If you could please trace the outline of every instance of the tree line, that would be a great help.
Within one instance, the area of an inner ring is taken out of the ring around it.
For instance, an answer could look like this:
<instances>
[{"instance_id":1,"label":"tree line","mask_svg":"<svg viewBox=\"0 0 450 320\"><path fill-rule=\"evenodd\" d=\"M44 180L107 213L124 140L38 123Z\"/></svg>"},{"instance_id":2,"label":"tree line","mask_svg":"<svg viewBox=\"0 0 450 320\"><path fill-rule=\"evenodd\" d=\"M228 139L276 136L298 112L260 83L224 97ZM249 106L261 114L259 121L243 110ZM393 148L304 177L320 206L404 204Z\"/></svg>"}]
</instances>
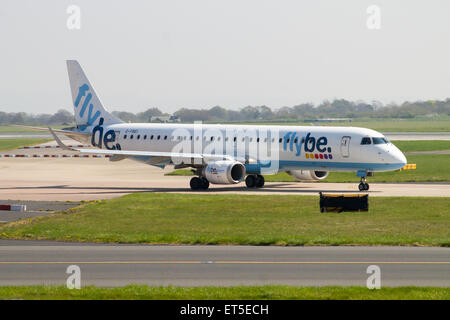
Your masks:
<instances>
[{"instance_id":1,"label":"tree line","mask_svg":"<svg viewBox=\"0 0 450 320\"><path fill-rule=\"evenodd\" d=\"M343 99L336 99L332 101L325 101L316 106L310 102L289 107L283 107L276 109L272 109L267 106L247 106L238 110L231 110L218 106L206 109L181 108L173 114L179 117L182 122L202 121L207 122L233 122L256 121L307 121L330 118L398 118L409 119L421 116L450 116L450 97L445 100L421 101L384 105L379 102L368 103L359 101L354 102ZM31 114L23 112L12 113L0 112L0 124L4 125L9 124L52 125L73 124L73 114L66 110L60 109L54 114ZM153 117L168 115L157 108L150 108L145 111L137 113L118 111L112 113L126 122L150 122Z\"/></svg>"}]
</instances>

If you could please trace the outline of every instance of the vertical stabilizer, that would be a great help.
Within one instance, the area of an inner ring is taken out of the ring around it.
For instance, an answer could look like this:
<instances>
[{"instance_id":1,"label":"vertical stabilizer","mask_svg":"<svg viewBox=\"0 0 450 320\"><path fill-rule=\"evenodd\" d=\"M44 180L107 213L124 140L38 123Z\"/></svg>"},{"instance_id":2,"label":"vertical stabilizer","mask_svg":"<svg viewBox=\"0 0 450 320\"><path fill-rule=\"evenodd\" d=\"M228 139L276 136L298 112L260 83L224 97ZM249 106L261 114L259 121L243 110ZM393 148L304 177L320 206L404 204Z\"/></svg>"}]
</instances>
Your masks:
<instances>
[{"instance_id":1,"label":"vertical stabilizer","mask_svg":"<svg viewBox=\"0 0 450 320\"><path fill-rule=\"evenodd\" d=\"M75 119L78 128L82 131L87 130L85 129L99 124L108 125L118 123L122 123L122 121L107 111L103 106L94 89L87 78L80 65L77 60L67 60L67 65L70 84L73 102Z\"/></svg>"}]
</instances>

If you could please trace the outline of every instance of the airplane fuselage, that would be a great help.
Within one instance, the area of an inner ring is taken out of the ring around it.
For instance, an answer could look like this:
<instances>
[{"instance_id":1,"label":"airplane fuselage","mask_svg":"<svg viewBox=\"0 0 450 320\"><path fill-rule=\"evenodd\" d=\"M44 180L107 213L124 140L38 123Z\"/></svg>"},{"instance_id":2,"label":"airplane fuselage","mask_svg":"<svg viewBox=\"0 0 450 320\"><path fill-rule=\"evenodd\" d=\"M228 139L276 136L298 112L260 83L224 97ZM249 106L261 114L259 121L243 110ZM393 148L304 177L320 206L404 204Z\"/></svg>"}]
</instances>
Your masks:
<instances>
[{"instance_id":1,"label":"airplane fuselage","mask_svg":"<svg viewBox=\"0 0 450 320\"><path fill-rule=\"evenodd\" d=\"M344 171L362 171L369 172L397 170L403 167L406 163L406 159L400 150L387 140L382 134L370 129L351 127L289 126L242 125L154 124L149 123L137 124L120 123L107 126L98 126L93 128L92 144L102 149L171 152L192 152L222 154L235 158L244 157L247 161L247 173L258 173L261 163L277 161L277 171L300 170Z\"/></svg>"}]
</instances>

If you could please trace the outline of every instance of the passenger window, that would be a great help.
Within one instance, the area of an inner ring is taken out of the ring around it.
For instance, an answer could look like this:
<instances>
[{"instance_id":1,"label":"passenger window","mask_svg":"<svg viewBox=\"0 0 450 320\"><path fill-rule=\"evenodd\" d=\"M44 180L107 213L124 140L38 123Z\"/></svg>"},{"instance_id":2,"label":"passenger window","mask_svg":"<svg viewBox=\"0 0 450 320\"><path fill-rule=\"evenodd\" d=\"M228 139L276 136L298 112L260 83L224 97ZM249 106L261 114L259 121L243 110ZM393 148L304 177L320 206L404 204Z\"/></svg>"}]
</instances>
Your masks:
<instances>
[{"instance_id":1,"label":"passenger window","mask_svg":"<svg viewBox=\"0 0 450 320\"><path fill-rule=\"evenodd\" d=\"M235 143L237 139L235 136L233 140Z\"/></svg>"},{"instance_id":2,"label":"passenger window","mask_svg":"<svg viewBox=\"0 0 450 320\"><path fill-rule=\"evenodd\" d=\"M154 135L151 135L150 140L153 140Z\"/></svg>"},{"instance_id":3,"label":"passenger window","mask_svg":"<svg viewBox=\"0 0 450 320\"><path fill-rule=\"evenodd\" d=\"M371 139L368 137L364 137L363 139L362 137L361 144L362 145L367 145L371 144Z\"/></svg>"},{"instance_id":4,"label":"passenger window","mask_svg":"<svg viewBox=\"0 0 450 320\"><path fill-rule=\"evenodd\" d=\"M131 134L130 139L133 139L133 135L132 136Z\"/></svg>"},{"instance_id":5,"label":"passenger window","mask_svg":"<svg viewBox=\"0 0 450 320\"><path fill-rule=\"evenodd\" d=\"M137 139L140 139L140 135L137 135Z\"/></svg>"},{"instance_id":6,"label":"passenger window","mask_svg":"<svg viewBox=\"0 0 450 320\"><path fill-rule=\"evenodd\" d=\"M282 138L279 138L279 143L282 143Z\"/></svg>"},{"instance_id":7,"label":"passenger window","mask_svg":"<svg viewBox=\"0 0 450 320\"><path fill-rule=\"evenodd\" d=\"M127 137L127 135L125 135L124 134L123 139L126 139Z\"/></svg>"},{"instance_id":8,"label":"passenger window","mask_svg":"<svg viewBox=\"0 0 450 320\"><path fill-rule=\"evenodd\" d=\"M158 135L157 138L157 140L160 140L160 135Z\"/></svg>"},{"instance_id":9,"label":"passenger window","mask_svg":"<svg viewBox=\"0 0 450 320\"><path fill-rule=\"evenodd\" d=\"M260 138L257 138L257 142L259 143L260 142Z\"/></svg>"},{"instance_id":10,"label":"passenger window","mask_svg":"<svg viewBox=\"0 0 450 320\"><path fill-rule=\"evenodd\" d=\"M164 138L164 140L167 140L167 134Z\"/></svg>"},{"instance_id":11,"label":"passenger window","mask_svg":"<svg viewBox=\"0 0 450 320\"><path fill-rule=\"evenodd\" d=\"M143 139L146 140L147 139L147 135L144 135Z\"/></svg>"},{"instance_id":12,"label":"passenger window","mask_svg":"<svg viewBox=\"0 0 450 320\"><path fill-rule=\"evenodd\" d=\"M297 145L298 139L299 138L295 138L294 140L294 144L295 142Z\"/></svg>"}]
</instances>

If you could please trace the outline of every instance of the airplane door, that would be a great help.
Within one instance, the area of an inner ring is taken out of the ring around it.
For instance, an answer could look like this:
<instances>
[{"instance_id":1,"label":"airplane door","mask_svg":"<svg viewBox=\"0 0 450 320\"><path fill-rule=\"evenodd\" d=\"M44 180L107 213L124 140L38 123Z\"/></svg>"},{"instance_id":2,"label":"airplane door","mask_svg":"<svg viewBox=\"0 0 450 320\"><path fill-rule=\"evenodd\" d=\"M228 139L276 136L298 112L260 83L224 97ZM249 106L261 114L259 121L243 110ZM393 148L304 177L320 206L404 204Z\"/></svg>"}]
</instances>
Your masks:
<instances>
[{"instance_id":1,"label":"airplane door","mask_svg":"<svg viewBox=\"0 0 450 320\"><path fill-rule=\"evenodd\" d=\"M349 149L350 141L351 137L349 136L343 136L341 140L341 145L340 150L341 148L341 153L342 157L347 158L349 157Z\"/></svg>"}]
</instances>

